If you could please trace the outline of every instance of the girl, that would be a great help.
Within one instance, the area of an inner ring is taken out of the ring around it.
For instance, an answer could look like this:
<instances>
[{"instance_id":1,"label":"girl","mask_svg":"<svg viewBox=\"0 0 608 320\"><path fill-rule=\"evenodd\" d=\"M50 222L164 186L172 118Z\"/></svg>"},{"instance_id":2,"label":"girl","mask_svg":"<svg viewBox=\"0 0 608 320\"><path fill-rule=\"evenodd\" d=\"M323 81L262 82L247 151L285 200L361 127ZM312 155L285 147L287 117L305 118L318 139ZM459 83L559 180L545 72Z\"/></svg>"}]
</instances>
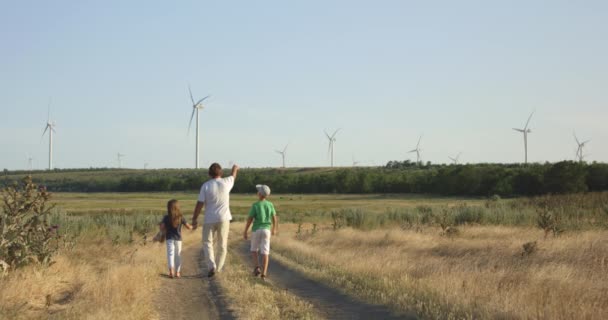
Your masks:
<instances>
[{"instance_id":1,"label":"girl","mask_svg":"<svg viewBox=\"0 0 608 320\"><path fill-rule=\"evenodd\" d=\"M182 215L178 201L172 198L167 204L167 213L160 224L160 230L165 233L166 238L167 254L169 273L170 278L176 277L179 278L181 277L180 271L181 267L181 251L182 243L181 228L183 224L187 229L192 230L192 226L186 222Z\"/></svg>"}]
</instances>

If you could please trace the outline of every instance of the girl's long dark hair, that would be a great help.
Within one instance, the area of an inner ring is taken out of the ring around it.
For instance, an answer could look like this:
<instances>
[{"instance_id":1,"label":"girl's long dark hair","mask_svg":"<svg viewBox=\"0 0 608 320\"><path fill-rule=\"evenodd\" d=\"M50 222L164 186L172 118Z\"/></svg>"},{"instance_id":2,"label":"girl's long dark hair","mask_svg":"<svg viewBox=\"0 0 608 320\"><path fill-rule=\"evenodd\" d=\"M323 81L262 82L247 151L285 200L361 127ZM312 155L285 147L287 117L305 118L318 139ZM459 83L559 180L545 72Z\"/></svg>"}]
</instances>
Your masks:
<instances>
[{"instance_id":1,"label":"girl's long dark hair","mask_svg":"<svg viewBox=\"0 0 608 320\"><path fill-rule=\"evenodd\" d=\"M167 204L167 209L169 220L170 220L173 227L176 228L180 225L183 216L180 209L176 206L178 200L174 199L171 199Z\"/></svg>"}]
</instances>

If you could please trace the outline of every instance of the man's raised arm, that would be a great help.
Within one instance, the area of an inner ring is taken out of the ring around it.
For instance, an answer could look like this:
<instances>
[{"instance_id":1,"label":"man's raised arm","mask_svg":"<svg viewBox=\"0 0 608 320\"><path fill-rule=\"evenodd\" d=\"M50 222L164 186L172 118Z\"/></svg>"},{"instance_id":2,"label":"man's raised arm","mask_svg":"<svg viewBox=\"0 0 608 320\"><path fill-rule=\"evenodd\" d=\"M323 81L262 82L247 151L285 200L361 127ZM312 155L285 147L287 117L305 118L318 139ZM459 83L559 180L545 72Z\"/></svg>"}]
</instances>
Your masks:
<instances>
[{"instance_id":1,"label":"man's raised arm","mask_svg":"<svg viewBox=\"0 0 608 320\"><path fill-rule=\"evenodd\" d=\"M232 166L232 170L231 175L234 179L235 180L236 180L238 171L241 168L236 164Z\"/></svg>"}]
</instances>

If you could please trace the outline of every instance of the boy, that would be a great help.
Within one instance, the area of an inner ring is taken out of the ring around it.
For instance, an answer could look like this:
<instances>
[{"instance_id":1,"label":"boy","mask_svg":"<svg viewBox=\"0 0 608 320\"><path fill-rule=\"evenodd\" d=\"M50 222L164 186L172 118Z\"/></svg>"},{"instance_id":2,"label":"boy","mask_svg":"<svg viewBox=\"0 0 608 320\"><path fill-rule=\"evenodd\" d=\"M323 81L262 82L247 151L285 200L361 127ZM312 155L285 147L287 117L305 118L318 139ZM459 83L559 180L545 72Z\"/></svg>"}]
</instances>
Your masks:
<instances>
[{"instance_id":1,"label":"boy","mask_svg":"<svg viewBox=\"0 0 608 320\"><path fill-rule=\"evenodd\" d=\"M270 194L270 188L265 185L256 185L257 193L259 201L253 204L250 210L249 215L243 236L246 241L249 227L253 224L250 249L252 256L253 263L255 267L253 273L255 277L261 274L262 281L266 279L268 264L268 258L270 247L270 237L276 233L278 223L275 209L272 203L266 199ZM259 265L258 254L258 250L262 256L263 272Z\"/></svg>"}]
</instances>

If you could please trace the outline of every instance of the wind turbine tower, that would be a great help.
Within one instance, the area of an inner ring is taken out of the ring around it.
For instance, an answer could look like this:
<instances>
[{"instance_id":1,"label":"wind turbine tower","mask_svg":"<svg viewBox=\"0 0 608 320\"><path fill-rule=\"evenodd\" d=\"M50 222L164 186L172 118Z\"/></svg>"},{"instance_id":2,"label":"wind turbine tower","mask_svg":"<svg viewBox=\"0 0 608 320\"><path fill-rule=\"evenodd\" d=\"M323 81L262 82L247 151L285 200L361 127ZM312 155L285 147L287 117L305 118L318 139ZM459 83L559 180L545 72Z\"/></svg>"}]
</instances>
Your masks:
<instances>
[{"instance_id":1,"label":"wind turbine tower","mask_svg":"<svg viewBox=\"0 0 608 320\"><path fill-rule=\"evenodd\" d=\"M592 140L587 140L582 142L581 143L574 132L574 137L577 144L577 146L576 157L579 162L582 162L585 156L583 152L583 149L586 144Z\"/></svg>"},{"instance_id":2,"label":"wind turbine tower","mask_svg":"<svg viewBox=\"0 0 608 320\"><path fill-rule=\"evenodd\" d=\"M121 168L122 166L122 158L126 156L125 155L120 153L121 152L117 153L118 168Z\"/></svg>"},{"instance_id":3,"label":"wind turbine tower","mask_svg":"<svg viewBox=\"0 0 608 320\"><path fill-rule=\"evenodd\" d=\"M524 142L525 160L525 164L527 164L527 159L528 153L527 149L528 137L528 133L531 133L531 131L528 127L530 121L534 113L535 112L532 112L529 117L523 129L513 128L513 130L523 133Z\"/></svg>"},{"instance_id":4,"label":"wind turbine tower","mask_svg":"<svg viewBox=\"0 0 608 320\"><path fill-rule=\"evenodd\" d=\"M48 166L48 170L52 170L53 168L53 133L55 133L55 121L51 122L50 117L50 109L51 103L49 100L47 119L47 123L42 135L42 138L47 131L48 129L49 133L49 155Z\"/></svg>"},{"instance_id":5,"label":"wind turbine tower","mask_svg":"<svg viewBox=\"0 0 608 320\"><path fill-rule=\"evenodd\" d=\"M282 159L282 167L284 168L286 167L285 162L286 152L288 145L287 145L281 150L275 150L275 152L281 155Z\"/></svg>"},{"instance_id":6,"label":"wind turbine tower","mask_svg":"<svg viewBox=\"0 0 608 320\"><path fill-rule=\"evenodd\" d=\"M199 170L199 113L204 107L202 103L205 100L210 97L209 95L195 102L189 85L188 88L192 104L192 108L193 108L188 129L188 135L192 124L192 121L196 113L196 128L195 149L195 168Z\"/></svg>"},{"instance_id":7,"label":"wind turbine tower","mask_svg":"<svg viewBox=\"0 0 608 320\"><path fill-rule=\"evenodd\" d=\"M409 151L408 153L414 153L415 151L417 158L417 162L420 166L421 161L420 154L421 149L420 148L420 144L422 136L422 134L419 138L419 139L415 148Z\"/></svg>"},{"instance_id":8,"label":"wind turbine tower","mask_svg":"<svg viewBox=\"0 0 608 320\"><path fill-rule=\"evenodd\" d=\"M335 166L334 165L334 143L336 142L336 138L335 138L337 134L341 129L340 127L339 129L335 130L333 134L331 135L328 134L327 131L324 131L325 134L329 141L328 151L328 155L330 155L331 162L331 167Z\"/></svg>"}]
</instances>

